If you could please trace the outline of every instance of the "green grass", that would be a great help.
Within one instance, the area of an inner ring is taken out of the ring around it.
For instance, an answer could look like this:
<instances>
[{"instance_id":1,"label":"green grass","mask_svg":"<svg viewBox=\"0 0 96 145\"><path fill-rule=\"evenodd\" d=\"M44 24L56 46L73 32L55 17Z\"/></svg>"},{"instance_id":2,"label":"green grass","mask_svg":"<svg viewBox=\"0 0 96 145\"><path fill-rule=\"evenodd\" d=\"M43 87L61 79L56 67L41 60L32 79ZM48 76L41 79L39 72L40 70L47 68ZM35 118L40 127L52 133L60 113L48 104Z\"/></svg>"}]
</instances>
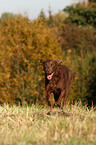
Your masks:
<instances>
[{"instance_id":1,"label":"green grass","mask_svg":"<svg viewBox=\"0 0 96 145\"><path fill-rule=\"evenodd\" d=\"M95 145L96 143L96 112L92 107L90 110L86 107L83 107L80 103L79 105L75 104L77 105L71 105L73 106L66 105L65 109L61 110L58 108L51 109L40 106L38 106L32 105L31 107L27 106L25 107L15 106L3 105L5 106L0 106L0 145Z\"/></svg>"}]
</instances>

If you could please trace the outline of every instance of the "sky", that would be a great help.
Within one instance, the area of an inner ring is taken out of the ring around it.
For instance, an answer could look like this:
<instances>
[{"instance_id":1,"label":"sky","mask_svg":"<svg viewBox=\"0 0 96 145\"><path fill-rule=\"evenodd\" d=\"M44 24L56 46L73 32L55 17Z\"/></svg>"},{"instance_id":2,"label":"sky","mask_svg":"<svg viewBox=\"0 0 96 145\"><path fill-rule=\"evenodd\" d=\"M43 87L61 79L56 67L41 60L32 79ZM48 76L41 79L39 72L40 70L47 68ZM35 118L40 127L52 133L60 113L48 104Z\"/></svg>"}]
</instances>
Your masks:
<instances>
[{"instance_id":1,"label":"sky","mask_svg":"<svg viewBox=\"0 0 96 145\"><path fill-rule=\"evenodd\" d=\"M47 17L48 13L49 7L51 8L53 14L58 12L58 10L60 10L64 9L67 5L71 5L75 0L0 0L0 15L1 17L2 13L7 12L12 12L13 14L17 14L19 13L23 15L25 14L23 13L27 13L27 14L30 19L34 19L38 17L40 13L40 12L42 8L45 13Z\"/></svg>"}]
</instances>

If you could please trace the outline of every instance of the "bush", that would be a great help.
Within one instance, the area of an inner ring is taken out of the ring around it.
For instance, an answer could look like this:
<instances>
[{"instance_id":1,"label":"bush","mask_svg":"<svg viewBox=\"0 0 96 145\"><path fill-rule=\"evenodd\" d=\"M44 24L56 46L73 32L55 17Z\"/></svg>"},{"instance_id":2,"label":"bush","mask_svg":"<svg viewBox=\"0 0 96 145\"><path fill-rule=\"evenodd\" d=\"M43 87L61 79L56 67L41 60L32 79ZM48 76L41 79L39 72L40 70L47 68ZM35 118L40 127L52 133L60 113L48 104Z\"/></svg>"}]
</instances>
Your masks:
<instances>
[{"instance_id":1,"label":"bush","mask_svg":"<svg viewBox=\"0 0 96 145\"><path fill-rule=\"evenodd\" d=\"M48 29L50 28L47 27L45 22L41 19L40 18L31 22L27 18L20 16L19 17L6 20L3 21L0 26L0 63L1 61L0 68L0 90L1 94L0 99L0 103L8 102L9 103L27 102L28 103L35 102L41 100L42 103L43 99L44 95L45 97L44 90L44 78L42 74L43 72L40 65L38 61L39 58L49 59L53 58L51 59L59 58L61 53L60 49L58 45L58 41L54 34L53 28Z\"/></svg>"},{"instance_id":2,"label":"bush","mask_svg":"<svg viewBox=\"0 0 96 145\"><path fill-rule=\"evenodd\" d=\"M76 55L78 54L74 51L69 50L69 52L68 50L66 55L64 52L63 61L64 59L64 64L68 66L73 72L74 77L72 87L70 91L69 98L68 96L68 101L75 102L75 101L79 101L81 100L84 104L88 104L88 106L91 106L93 104L95 107L96 103L96 78L95 80L96 76L96 52L88 53L85 54L87 55L81 55L83 56Z\"/></svg>"},{"instance_id":3,"label":"bush","mask_svg":"<svg viewBox=\"0 0 96 145\"><path fill-rule=\"evenodd\" d=\"M87 28L85 29L79 27L71 23L67 23L69 24L65 24L60 28L59 32L60 42L63 52L64 51L71 49L73 52L73 50L77 52L77 54L82 55L83 52L83 54L85 53L86 55L86 52L91 52L96 50L96 34L95 36L92 30Z\"/></svg>"}]
</instances>

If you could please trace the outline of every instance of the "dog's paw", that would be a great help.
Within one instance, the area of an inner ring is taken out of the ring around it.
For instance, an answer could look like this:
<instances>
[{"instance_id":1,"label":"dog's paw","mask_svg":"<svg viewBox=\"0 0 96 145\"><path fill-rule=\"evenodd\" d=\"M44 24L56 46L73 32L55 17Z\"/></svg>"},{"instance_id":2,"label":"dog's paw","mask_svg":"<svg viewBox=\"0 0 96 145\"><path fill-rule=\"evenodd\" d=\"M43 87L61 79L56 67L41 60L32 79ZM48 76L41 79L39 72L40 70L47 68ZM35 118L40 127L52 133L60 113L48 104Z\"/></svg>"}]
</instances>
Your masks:
<instances>
[{"instance_id":1,"label":"dog's paw","mask_svg":"<svg viewBox=\"0 0 96 145\"><path fill-rule=\"evenodd\" d=\"M53 109L55 107L59 107L60 109L60 104L56 104L56 102L53 106Z\"/></svg>"}]
</instances>

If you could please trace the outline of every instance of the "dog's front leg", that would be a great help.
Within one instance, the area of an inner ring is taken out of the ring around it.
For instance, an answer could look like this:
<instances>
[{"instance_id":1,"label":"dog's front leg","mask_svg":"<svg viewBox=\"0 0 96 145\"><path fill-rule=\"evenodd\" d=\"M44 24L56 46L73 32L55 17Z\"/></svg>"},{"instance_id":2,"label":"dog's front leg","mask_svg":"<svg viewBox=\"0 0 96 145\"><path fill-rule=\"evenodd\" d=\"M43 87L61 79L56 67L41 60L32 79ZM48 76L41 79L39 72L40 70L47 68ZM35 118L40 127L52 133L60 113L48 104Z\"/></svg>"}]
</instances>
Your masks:
<instances>
[{"instance_id":1,"label":"dog's front leg","mask_svg":"<svg viewBox=\"0 0 96 145\"><path fill-rule=\"evenodd\" d=\"M60 107L60 105L63 95L64 97L65 90L63 90L60 95L57 101L54 105L54 106L59 107Z\"/></svg>"},{"instance_id":2,"label":"dog's front leg","mask_svg":"<svg viewBox=\"0 0 96 145\"><path fill-rule=\"evenodd\" d=\"M49 100L51 94L52 93L46 90L46 101L47 105L51 107L51 104Z\"/></svg>"}]
</instances>

